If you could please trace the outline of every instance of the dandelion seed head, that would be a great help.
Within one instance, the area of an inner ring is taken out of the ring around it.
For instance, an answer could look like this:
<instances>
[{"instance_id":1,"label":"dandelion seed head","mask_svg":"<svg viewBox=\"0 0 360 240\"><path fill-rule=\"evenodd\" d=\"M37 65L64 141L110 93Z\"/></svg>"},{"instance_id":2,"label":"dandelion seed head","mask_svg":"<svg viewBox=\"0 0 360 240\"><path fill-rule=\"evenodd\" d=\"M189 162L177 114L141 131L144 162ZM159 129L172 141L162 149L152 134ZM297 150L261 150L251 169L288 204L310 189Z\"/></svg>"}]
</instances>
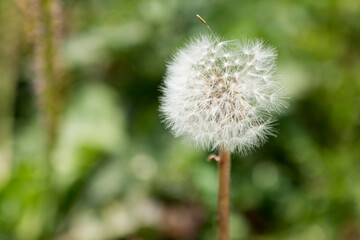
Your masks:
<instances>
[{"instance_id":1,"label":"dandelion seed head","mask_svg":"<svg viewBox=\"0 0 360 240\"><path fill-rule=\"evenodd\" d=\"M276 66L275 61L277 56L274 49L266 46L263 41L239 41L235 40L218 42L213 37L205 35L195 39L177 52L168 66L162 90L161 105L160 109L167 125L173 132L175 136L183 136L188 140L205 149L213 150L221 146L231 151L237 151L244 153L264 143L269 135L275 135L272 126L276 116L286 106L282 87L275 75Z\"/></svg>"}]
</instances>

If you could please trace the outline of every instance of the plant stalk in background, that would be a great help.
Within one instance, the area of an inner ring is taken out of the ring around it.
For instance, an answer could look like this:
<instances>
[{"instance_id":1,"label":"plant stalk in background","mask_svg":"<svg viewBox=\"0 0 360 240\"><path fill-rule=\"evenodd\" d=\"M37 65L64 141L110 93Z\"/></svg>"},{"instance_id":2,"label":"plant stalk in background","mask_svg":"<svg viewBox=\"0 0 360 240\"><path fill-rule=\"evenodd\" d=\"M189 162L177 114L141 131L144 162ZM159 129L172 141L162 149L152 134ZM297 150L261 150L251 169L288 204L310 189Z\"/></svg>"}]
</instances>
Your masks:
<instances>
[{"instance_id":1,"label":"plant stalk in background","mask_svg":"<svg viewBox=\"0 0 360 240\"><path fill-rule=\"evenodd\" d=\"M29 0L29 15L33 21L33 30L32 41L34 46L35 74L35 81L39 107L42 119L45 124L46 148L46 158L49 162L57 137L57 132L59 124L59 120L65 99L65 92L67 84L64 67L60 54L60 45L63 38L64 21L61 1L55 0Z\"/></svg>"},{"instance_id":2,"label":"plant stalk in background","mask_svg":"<svg viewBox=\"0 0 360 240\"><path fill-rule=\"evenodd\" d=\"M28 0L24 2L20 2L19 6L24 8L31 21L32 31L30 37L34 47L35 86L37 95L39 110L44 127L45 141L45 159L44 174L46 190L44 197L44 217L45 221L43 225L44 230L39 239L50 239L54 233L55 229L55 222L58 212L54 207L58 201L56 189L53 184L53 175L54 171L52 161L52 156L58 135L58 131L61 114L66 97L67 81L64 64L61 57L60 52L61 43L63 39L64 28L63 3L59 0Z\"/></svg>"},{"instance_id":3,"label":"plant stalk in background","mask_svg":"<svg viewBox=\"0 0 360 240\"><path fill-rule=\"evenodd\" d=\"M282 86L274 75L276 54L273 48L266 47L262 41L244 40L221 41L215 35L204 19L197 15L200 21L204 23L211 32L211 36L203 35L193 40L182 49L177 52L168 66L163 88L163 95L161 99L161 111L168 126L176 136L184 136L189 141L205 149L219 149L220 156L215 158L219 163L218 222L219 236L220 240L227 240L231 237L229 233L230 197L230 168L231 164L230 153L236 151L243 154L264 143L268 136L273 134L271 125L275 120L275 115L282 110L284 106Z\"/></svg>"},{"instance_id":4,"label":"plant stalk in background","mask_svg":"<svg viewBox=\"0 0 360 240\"><path fill-rule=\"evenodd\" d=\"M21 18L13 2L9 0L1 1L0 6L0 14L1 22L7 23L0 28L0 40L1 44L0 57L0 74L1 78L0 83L0 187L8 180L11 175L12 162L13 158L13 154L12 150L13 146L13 112L15 97L16 82L18 73L18 61L20 56L21 34Z\"/></svg>"}]
</instances>

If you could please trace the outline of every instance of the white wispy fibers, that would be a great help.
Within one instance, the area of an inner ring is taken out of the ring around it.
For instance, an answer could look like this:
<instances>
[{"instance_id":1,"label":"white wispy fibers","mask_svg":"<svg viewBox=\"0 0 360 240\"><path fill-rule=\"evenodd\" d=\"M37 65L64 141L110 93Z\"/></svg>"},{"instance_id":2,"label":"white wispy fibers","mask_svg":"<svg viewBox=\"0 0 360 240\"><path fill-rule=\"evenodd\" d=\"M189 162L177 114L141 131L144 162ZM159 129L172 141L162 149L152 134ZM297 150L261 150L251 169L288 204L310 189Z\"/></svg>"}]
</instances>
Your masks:
<instances>
[{"instance_id":1,"label":"white wispy fibers","mask_svg":"<svg viewBox=\"0 0 360 240\"><path fill-rule=\"evenodd\" d=\"M263 42L258 40L254 41L248 40L242 41L234 40L221 42L212 36L204 35L193 40L177 52L168 66L166 75L162 89L161 105L160 109L168 126L176 136L184 136L189 140L204 148L213 150L219 147L223 147L230 151L237 151L244 153L263 143L269 135L273 134L272 124L276 116L284 107L282 86L274 74L276 69L275 61L277 56L274 48L267 47Z\"/></svg>"}]
</instances>

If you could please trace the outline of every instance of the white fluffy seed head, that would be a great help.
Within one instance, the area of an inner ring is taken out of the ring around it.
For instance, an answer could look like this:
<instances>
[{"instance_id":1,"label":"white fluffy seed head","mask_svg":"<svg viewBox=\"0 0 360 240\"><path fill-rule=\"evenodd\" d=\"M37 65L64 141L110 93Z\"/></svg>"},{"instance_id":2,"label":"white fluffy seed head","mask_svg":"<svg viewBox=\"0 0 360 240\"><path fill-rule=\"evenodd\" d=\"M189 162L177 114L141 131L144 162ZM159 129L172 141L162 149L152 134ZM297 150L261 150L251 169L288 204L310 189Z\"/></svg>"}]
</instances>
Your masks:
<instances>
[{"instance_id":1,"label":"white fluffy seed head","mask_svg":"<svg viewBox=\"0 0 360 240\"><path fill-rule=\"evenodd\" d=\"M271 125L277 112L281 111L284 107L282 86L274 76L276 55L275 50L265 46L262 41L245 41L241 42L236 40L217 42L213 37L205 35L195 39L177 52L169 64L162 89L163 93L160 110L164 116L165 121L175 136L184 136L189 140L204 148L213 150L221 146L231 151L237 151L244 153L261 144L266 140L267 136L273 134Z\"/></svg>"}]
</instances>

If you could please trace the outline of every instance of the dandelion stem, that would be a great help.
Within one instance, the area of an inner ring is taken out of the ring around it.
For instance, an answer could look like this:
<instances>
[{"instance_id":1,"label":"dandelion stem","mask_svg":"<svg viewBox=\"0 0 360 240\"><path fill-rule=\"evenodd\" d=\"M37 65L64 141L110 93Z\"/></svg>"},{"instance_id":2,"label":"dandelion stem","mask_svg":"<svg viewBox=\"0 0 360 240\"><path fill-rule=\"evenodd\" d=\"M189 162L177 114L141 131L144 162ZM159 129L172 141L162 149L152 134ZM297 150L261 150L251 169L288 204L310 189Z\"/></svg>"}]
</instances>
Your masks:
<instances>
[{"instance_id":1,"label":"dandelion stem","mask_svg":"<svg viewBox=\"0 0 360 240\"><path fill-rule=\"evenodd\" d=\"M219 175L218 198L218 222L219 240L230 240L230 229L229 225L230 215L230 177L231 163L230 152L223 147L221 147L219 153L220 158L219 165Z\"/></svg>"}]
</instances>

